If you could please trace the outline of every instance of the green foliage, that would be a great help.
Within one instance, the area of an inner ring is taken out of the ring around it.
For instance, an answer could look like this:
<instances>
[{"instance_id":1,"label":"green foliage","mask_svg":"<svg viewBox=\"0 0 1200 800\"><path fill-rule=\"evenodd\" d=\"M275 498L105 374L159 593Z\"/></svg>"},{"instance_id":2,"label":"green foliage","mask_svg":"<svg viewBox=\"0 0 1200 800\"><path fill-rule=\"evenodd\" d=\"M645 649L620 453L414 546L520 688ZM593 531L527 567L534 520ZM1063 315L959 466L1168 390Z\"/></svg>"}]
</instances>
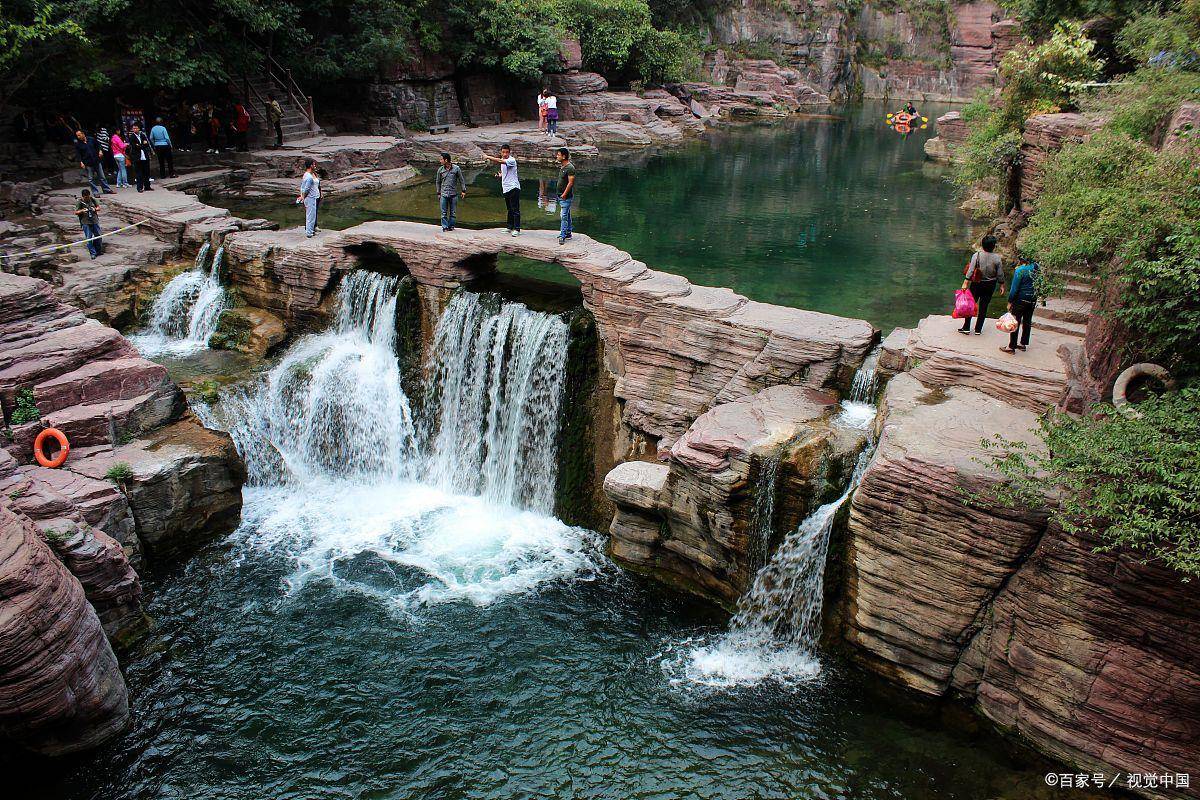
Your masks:
<instances>
[{"instance_id":1,"label":"green foliage","mask_svg":"<svg viewBox=\"0 0 1200 800\"><path fill-rule=\"evenodd\" d=\"M997 101L983 91L962 112L970 132L962 147L954 175L955 182L964 187L982 183L1004 197L1011 171L1019 162L1021 134L1025 119L1038 114L1052 113L1071 106L1083 83L1092 79L1099 73L1102 64L1092 56L1095 44L1084 34L1081 24L1059 23L1048 38L1039 43L1019 46L1007 53L999 66L1005 85Z\"/></svg>"},{"instance_id":2,"label":"green foliage","mask_svg":"<svg viewBox=\"0 0 1200 800\"><path fill-rule=\"evenodd\" d=\"M109 468L105 473L104 478L118 484L124 484L133 478L134 474L131 465L126 462L118 462Z\"/></svg>"},{"instance_id":3,"label":"green foliage","mask_svg":"<svg viewBox=\"0 0 1200 800\"><path fill-rule=\"evenodd\" d=\"M1125 134L1140 141L1150 141L1163 123L1178 107L1182 101L1200 101L1200 73L1148 67L1122 78L1115 86L1092 97L1081 104L1085 110L1100 112L1108 117L1107 128Z\"/></svg>"},{"instance_id":4,"label":"green foliage","mask_svg":"<svg viewBox=\"0 0 1200 800\"><path fill-rule=\"evenodd\" d=\"M1045 164L1045 187L1022 238L1022 245L1050 274L1083 267L1110 275L1120 290L1120 302L1105 310L1134 331L1139 356L1159 359L1182 375L1200 374L1200 228L1200 172L1185 151L1157 151L1123 133L1105 129L1084 143L1069 144Z\"/></svg>"},{"instance_id":5,"label":"green foliage","mask_svg":"<svg viewBox=\"0 0 1200 800\"><path fill-rule=\"evenodd\" d=\"M1120 30L1117 39L1117 46L1122 55L1137 64L1146 64L1153 61L1196 68L1200 63L1200 0L1182 0L1177 9L1165 14L1159 9L1138 13Z\"/></svg>"},{"instance_id":6,"label":"green foliage","mask_svg":"<svg viewBox=\"0 0 1200 800\"><path fill-rule=\"evenodd\" d=\"M1003 5L1016 13L1026 31L1033 36L1040 36L1050 31L1061 21L1087 19L1102 17L1120 21L1144 11L1152 13L1162 5L1156 0L1011 0Z\"/></svg>"},{"instance_id":7,"label":"green foliage","mask_svg":"<svg viewBox=\"0 0 1200 800\"><path fill-rule=\"evenodd\" d=\"M35 0L6 0L0 7L0 111L10 98L24 87L36 76L56 69L62 71L68 85L78 88L85 88L98 82L95 70L84 65L80 57L89 47L90 41L83 27L76 18L72 4Z\"/></svg>"},{"instance_id":8,"label":"green foliage","mask_svg":"<svg viewBox=\"0 0 1200 800\"><path fill-rule=\"evenodd\" d=\"M618 72L626 66L640 37L651 27L649 6L645 0L560 0L560 12L565 28L579 37L585 67L607 74Z\"/></svg>"},{"instance_id":9,"label":"green foliage","mask_svg":"<svg viewBox=\"0 0 1200 800\"><path fill-rule=\"evenodd\" d=\"M552 3L544 0L461 0L447 6L447 17L451 30L457 32L447 39L460 64L505 72L527 82L538 82L544 72L557 66L560 32L557 11Z\"/></svg>"},{"instance_id":10,"label":"green foliage","mask_svg":"<svg viewBox=\"0 0 1200 800\"><path fill-rule=\"evenodd\" d=\"M24 389L17 392L15 399L15 409L10 416L10 422L14 425L19 425L37 421L41 419L41 415L36 405L33 392L29 389Z\"/></svg>"},{"instance_id":11,"label":"green foliage","mask_svg":"<svg viewBox=\"0 0 1200 800\"><path fill-rule=\"evenodd\" d=\"M1056 487L1058 503L1051 508L1052 519L1070 533L1090 533L1100 537L1099 552L1129 549L1147 561L1158 562L1183 574L1185 580L1200 575L1200 453L1195 446L1200 439L1200 389L1189 388L1179 392L1151 398L1137 406L1136 413L1124 414L1109 406L1099 407L1095 416L1076 417L1053 412L1042 419L1038 433L1045 449L1028 447L1023 443L1002 440L984 443L992 453L992 465L1009 481L1000 498L1011 505L1042 504L1046 487Z\"/></svg>"},{"instance_id":12,"label":"green foliage","mask_svg":"<svg viewBox=\"0 0 1200 800\"><path fill-rule=\"evenodd\" d=\"M678 32L647 27L642 33L635 45L633 62L637 73L644 83L657 83L676 82L686 80L698 74L701 64L697 43L686 35Z\"/></svg>"}]
</instances>

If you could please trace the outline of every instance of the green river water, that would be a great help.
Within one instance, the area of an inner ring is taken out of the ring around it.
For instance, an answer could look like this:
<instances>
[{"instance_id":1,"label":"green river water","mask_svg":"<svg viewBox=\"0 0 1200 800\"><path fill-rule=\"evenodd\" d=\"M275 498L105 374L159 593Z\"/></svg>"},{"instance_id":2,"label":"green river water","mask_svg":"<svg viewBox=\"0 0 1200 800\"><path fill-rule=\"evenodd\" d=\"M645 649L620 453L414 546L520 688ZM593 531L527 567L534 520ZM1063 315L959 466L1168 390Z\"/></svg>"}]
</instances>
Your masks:
<instances>
[{"instance_id":1,"label":"green river water","mask_svg":"<svg viewBox=\"0 0 1200 800\"><path fill-rule=\"evenodd\" d=\"M635 153L600 163L578 162L578 198L574 213L576 230L621 248L656 269L683 275L696 284L728 287L757 300L866 319L887 332L897 326L911 326L928 313L947 313L970 248L968 221L958 212L946 170L924 160L923 145L935 126L903 138L884 124L886 105L867 103L773 125L743 126L710 132L702 141L658 153ZM374 219L407 219L437 224L440 212L429 175L413 186L372 195L340 198L333 194L323 203L320 226L333 231ZM503 227L505 210L495 169L464 169L472 186L458 213L460 227ZM522 168L522 217L525 228L558 229L554 171L528 166ZM240 215L269 218L289 227L303 224L303 211L281 199L217 200ZM515 268L543 278L561 279L562 269L525 263ZM921 110L932 120L950 107L931 104Z\"/></svg>"},{"instance_id":2,"label":"green river water","mask_svg":"<svg viewBox=\"0 0 1200 800\"><path fill-rule=\"evenodd\" d=\"M621 572L603 555L603 537L538 513L436 488L420 471L369 479L330 471L320 459L289 481L246 488L243 526L180 564L148 571L144 579L155 630L123 656L134 716L130 730L96 752L54 761L0 753L11 797L63 800L190 800L534 798L688 799L1033 800L1058 796L1043 783L1043 770L1013 757L996 736L949 723L945 713L899 699L833 653L822 653L818 677L716 685L691 677L688 656L726 628L728 616ZM867 317L880 326L910 323L936 307L961 260L962 229L941 176L922 167L919 136L904 141L878 123L880 108L847 111L843 122L796 120L781 126L720 132L693 147L584 173L580 230L624 247L655 266L764 299ZM350 439L316 442L335 451L381 443L389 423L406 414L390 342L360 325L293 344L294 382L325 380L333 389L303 413L315 417L345 407L379 420ZM426 219L432 206L427 186L330 205L324 222L343 226L370 215ZM225 412L287 452L297 451L295 419L254 402ZM463 214L472 224L496 223L495 179L483 175ZM527 181L527 215L543 226L551 223ZM522 312L526 325L547 337L545 322ZM539 342L530 333L512 348Z\"/></svg>"}]
</instances>

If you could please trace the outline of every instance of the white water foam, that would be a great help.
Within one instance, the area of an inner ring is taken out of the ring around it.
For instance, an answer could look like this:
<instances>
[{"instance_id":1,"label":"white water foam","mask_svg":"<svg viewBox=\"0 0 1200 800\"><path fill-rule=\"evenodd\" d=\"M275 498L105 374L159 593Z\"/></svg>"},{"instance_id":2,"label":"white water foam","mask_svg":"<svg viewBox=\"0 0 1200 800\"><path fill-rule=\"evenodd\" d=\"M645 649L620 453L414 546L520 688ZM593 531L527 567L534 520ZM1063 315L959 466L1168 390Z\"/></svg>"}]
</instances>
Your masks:
<instances>
[{"instance_id":1,"label":"white water foam","mask_svg":"<svg viewBox=\"0 0 1200 800\"><path fill-rule=\"evenodd\" d=\"M481 605L538 589L552 581L591 578L603 564L593 532L566 525L543 511L552 506L557 474L554 445L563 380L547 373L565 370L565 341L553 338L563 321L495 300L473 330L493 330L486 346L491 354L482 373L449 370L461 381L439 380L438 420L445 419L445 409L469 407L482 427L462 426L462 436L485 436L487 451L475 460L456 461L444 451L424 456L400 375L394 348L397 278L356 271L345 278L338 294L338 315L328 332L306 337L294 344L259 386L223 397L216 416L225 422L248 466L249 478L239 537L245 546L282 555L295 564L285 583L293 593L316 580L371 597L393 609L409 612L426 605L459 600ZM476 470L481 480L470 492L446 487L427 466L441 459L445 469ZM384 576L363 577L363 560L388 568ZM476 413L475 382L483 383L489 406ZM469 296L451 309L481 305L479 296ZM457 353L438 350L437 363L450 364ZM439 339L439 348L473 344Z\"/></svg>"},{"instance_id":2,"label":"white water foam","mask_svg":"<svg viewBox=\"0 0 1200 800\"><path fill-rule=\"evenodd\" d=\"M152 305L149 324L146 330L129 338L142 355L149 357L165 355L180 356L196 352L205 348L217 327L221 314L228 306L227 292L221 283L218 271L223 255L223 248L219 248L211 271L205 268L209 246L207 241L198 252L195 268L179 274L168 283Z\"/></svg>"},{"instance_id":3,"label":"white water foam","mask_svg":"<svg viewBox=\"0 0 1200 800\"><path fill-rule=\"evenodd\" d=\"M727 631L709 640L687 640L663 661L674 683L688 683L707 687L732 688L761 683L769 679L785 685L808 681L820 675L822 668L818 652L824 596L824 574L831 531L838 511L851 496L870 460L870 450L861 453L848 486L839 498L818 508L794 531L786 536L767 565L758 572L749 591L741 598Z\"/></svg>"}]
</instances>

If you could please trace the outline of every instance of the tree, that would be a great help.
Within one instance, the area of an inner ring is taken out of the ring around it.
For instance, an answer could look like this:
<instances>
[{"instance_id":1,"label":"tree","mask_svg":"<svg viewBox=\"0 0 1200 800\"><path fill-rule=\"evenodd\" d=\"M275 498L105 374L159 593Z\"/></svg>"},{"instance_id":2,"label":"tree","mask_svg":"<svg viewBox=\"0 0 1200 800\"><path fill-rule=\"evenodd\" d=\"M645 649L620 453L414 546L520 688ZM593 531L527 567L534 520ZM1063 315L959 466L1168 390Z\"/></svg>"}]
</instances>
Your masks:
<instances>
[{"instance_id":1,"label":"tree","mask_svg":"<svg viewBox=\"0 0 1200 800\"><path fill-rule=\"evenodd\" d=\"M97 72L81 66L77 59L90 42L82 26L73 17L73 6L44 0L7 0L0 8L0 115L5 110L10 100L39 74L49 72L52 67L71 76L72 86L86 86L101 80ZM69 65L77 67L75 71L69 70Z\"/></svg>"}]
</instances>

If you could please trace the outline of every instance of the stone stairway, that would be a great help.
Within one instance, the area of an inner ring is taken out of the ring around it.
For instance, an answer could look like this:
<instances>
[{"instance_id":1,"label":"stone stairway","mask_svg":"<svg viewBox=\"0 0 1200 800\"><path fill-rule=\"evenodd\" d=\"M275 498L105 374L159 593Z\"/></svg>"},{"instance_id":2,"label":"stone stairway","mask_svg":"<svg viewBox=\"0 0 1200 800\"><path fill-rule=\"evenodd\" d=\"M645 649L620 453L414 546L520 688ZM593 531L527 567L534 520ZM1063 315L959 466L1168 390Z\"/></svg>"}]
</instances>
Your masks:
<instances>
[{"instance_id":1,"label":"stone stairway","mask_svg":"<svg viewBox=\"0 0 1200 800\"><path fill-rule=\"evenodd\" d=\"M323 131L319 125L311 128L306 111L294 103L286 90L282 87L268 74L264 72L248 76L246 82L250 89L249 108L251 115L252 136L262 145L274 143L275 132L269 121L266 108L259 98L267 99L273 93L283 109L281 124L284 143L323 135Z\"/></svg>"}]
</instances>

